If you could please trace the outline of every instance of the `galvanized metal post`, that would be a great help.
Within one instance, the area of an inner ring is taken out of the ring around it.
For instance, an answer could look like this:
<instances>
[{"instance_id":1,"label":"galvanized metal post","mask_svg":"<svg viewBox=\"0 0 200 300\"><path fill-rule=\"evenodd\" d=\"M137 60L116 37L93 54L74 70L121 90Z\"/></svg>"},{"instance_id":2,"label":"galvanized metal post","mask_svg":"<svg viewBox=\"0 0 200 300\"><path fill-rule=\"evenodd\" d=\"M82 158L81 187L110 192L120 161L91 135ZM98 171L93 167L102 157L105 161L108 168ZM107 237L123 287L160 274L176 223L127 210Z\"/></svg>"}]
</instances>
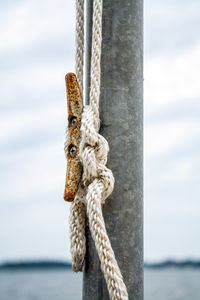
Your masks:
<instances>
[{"instance_id":1,"label":"galvanized metal post","mask_svg":"<svg viewBox=\"0 0 200 300\"><path fill-rule=\"evenodd\" d=\"M108 234L127 287L130 300L143 300L143 103L142 99L143 95L143 0L117 0L113 1L109 0L103 0L103 34L101 68L102 75L101 80L100 115L101 123L101 133L108 140L110 148L108 163L109 168L111 168L115 177L115 186L114 191L107 201L103 208L106 226ZM88 227L87 230L87 245L86 262L83 283L83 300L108 300L109 297L105 281L102 274L98 257ZM93 0L87 0L87 16L88 22L87 49L91 47L92 5ZM88 51L87 60L87 78L89 78L90 53ZM89 80L87 80L86 95L89 88Z\"/></svg>"}]
</instances>

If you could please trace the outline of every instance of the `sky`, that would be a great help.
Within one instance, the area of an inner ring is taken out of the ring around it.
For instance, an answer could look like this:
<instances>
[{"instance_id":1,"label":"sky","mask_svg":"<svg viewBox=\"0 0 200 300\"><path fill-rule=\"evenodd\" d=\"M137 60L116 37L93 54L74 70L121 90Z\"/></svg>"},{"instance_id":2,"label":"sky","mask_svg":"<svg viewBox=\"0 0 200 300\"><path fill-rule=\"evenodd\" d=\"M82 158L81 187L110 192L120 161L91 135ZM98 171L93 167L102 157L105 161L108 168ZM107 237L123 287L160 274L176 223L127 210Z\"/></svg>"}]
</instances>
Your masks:
<instances>
[{"instance_id":1,"label":"sky","mask_svg":"<svg viewBox=\"0 0 200 300\"><path fill-rule=\"evenodd\" d=\"M66 162L63 147L65 137L66 117L66 97L64 77L67 72L74 71L74 36L75 16L74 1L24 0L3 0L0 4L0 123L0 242L0 261L18 259L70 259L68 228L69 204L63 201ZM200 59L199 19L200 3L196 0L187 1L181 0L152 0L145 3L144 12L144 194L144 218L145 222L144 256L146 261L157 261L170 258L182 259L189 258L200 258L200 241L199 237L200 220L199 183L200 161L200 116L200 88L199 81Z\"/></svg>"}]
</instances>

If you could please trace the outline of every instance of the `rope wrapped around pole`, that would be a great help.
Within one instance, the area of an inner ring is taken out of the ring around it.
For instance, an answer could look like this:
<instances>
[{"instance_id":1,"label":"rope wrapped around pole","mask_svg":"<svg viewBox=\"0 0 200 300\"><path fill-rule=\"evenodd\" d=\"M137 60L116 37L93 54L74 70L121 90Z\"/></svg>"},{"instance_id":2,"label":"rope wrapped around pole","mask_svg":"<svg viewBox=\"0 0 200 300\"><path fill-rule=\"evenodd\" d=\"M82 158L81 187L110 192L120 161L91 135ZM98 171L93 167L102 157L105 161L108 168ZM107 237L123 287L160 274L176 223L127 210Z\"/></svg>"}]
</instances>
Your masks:
<instances>
[{"instance_id":1,"label":"rope wrapped around pole","mask_svg":"<svg viewBox=\"0 0 200 300\"><path fill-rule=\"evenodd\" d=\"M102 212L102 205L108 196L112 193L114 185L114 178L112 172L106 166L109 147L105 138L98 133L100 124L99 115L100 80L101 72L101 68L100 64L101 60L102 24L102 0L94 0L93 19L92 49L91 66L91 78L90 105L85 105L82 116L81 127L81 141L79 149L80 160L83 166L83 173L80 185L74 201L71 205L70 214L70 235L71 245L72 265L74 272L83 271L84 259L86 250L85 223L86 213L88 218L90 230L97 250L108 289L111 300L127 300L128 296L126 288L109 239L106 231L105 224ZM76 61L75 70L80 88L83 94L83 60L84 38L84 0L76 0Z\"/></svg>"}]
</instances>

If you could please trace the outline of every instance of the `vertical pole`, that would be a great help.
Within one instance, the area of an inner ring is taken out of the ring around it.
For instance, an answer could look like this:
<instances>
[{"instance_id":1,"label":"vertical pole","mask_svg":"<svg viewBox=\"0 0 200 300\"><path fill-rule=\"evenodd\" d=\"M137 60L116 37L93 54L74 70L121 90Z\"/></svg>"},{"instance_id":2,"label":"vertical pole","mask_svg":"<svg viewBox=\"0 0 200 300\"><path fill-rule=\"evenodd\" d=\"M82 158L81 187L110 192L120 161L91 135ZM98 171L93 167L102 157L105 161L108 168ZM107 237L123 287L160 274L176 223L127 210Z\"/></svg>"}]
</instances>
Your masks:
<instances>
[{"instance_id":1,"label":"vertical pole","mask_svg":"<svg viewBox=\"0 0 200 300\"><path fill-rule=\"evenodd\" d=\"M112 194L103 207L106 228L129 294L129 300L143 300L143 103L142 99L143 95L143 0L117 0L113 1L109 0L103 0L103 33L101 67L101 86L100 107L101 133L108 141L110 148L108 160L108 166L113 172L115 179L115 186ZM105 281L102 274L99 261L91 235L87 227L86 233L87 239L87 245L86 260L83 283L83 300L108 300L109 297ZM92 0L87 0L87 18L89 18L87 31L88 33L87 42L91 44L91 32ZM87 55L87 76L89 76L90 55ZM89 88L89 81L86 81L88 85L86 88L86 95Z\"/></svg>"}]
</instances>

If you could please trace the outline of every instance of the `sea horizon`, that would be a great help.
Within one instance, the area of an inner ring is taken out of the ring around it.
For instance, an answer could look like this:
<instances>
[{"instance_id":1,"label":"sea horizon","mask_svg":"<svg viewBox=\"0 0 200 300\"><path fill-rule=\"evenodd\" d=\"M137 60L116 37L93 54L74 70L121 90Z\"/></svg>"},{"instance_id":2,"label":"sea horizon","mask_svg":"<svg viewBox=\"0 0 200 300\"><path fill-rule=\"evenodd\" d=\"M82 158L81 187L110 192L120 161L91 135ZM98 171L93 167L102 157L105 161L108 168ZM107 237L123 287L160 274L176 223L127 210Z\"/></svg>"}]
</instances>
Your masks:
<instances>
[{"instance_id":1,"label":"sea horizon","mask_svg":"<svg viewBox=\"0 0 200 300\"><path fill-rule=\"evenodd\" d=\"M0 271L7 270L20 270L24 269L29 270L38 269L36 270L43 269L53 270L56 269L71 269L72 265L71 261L67 260L59 259L42 259L44 258L38 259L39 258L25 259L20 258L18 259L8 259L0 262ZM200 268L200 259L173 259L169 258L171 259L167 259L160 261L144 261L144 268L165 268L169 267L184 268L189 267L196 268Z\"/></svg>"},{"instance_id":2,"label":"sea horizon","mask_svg":"<svg viewBox=\"0 0 200 300\"><path fill-rule=\"evenodd\" d=\"M82 298L83 280L83 275L72 271L71 262L57 259L23 259L15 260L6 260L0 264L0 299L5 300L27 300L36 299L41 300L45 299L54 300L64 300L68 299L73 300L79 300ZM170 259L154 263L144 262L144 299L153 300L186 300L190 299L195 300L200 300L199 278L200 274L200 260L189 259L183 260Z\"/></svg>"}]
</instances>

